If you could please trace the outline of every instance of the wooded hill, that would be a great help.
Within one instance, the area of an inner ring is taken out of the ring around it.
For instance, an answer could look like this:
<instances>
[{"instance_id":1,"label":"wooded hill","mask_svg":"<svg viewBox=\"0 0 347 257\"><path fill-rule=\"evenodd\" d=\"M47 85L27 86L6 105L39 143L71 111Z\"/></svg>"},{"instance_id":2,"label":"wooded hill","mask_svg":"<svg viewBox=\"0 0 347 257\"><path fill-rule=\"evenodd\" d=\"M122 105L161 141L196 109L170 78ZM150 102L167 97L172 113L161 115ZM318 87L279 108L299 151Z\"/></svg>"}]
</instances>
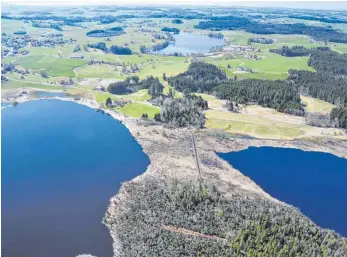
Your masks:
<instances>
[{"instance_id":1,"label":"wooded hill","mask_svg":"<svg viewBox=\"0 0 347 257\"><path fill-rule=\"evenodd\" d=\"M347 256L347 243L344 238L329 230L320 228L295 208L268 200L255 195L251 197L244 197L240 188L235 187L231 189L236 194L231 198L225 198L214 185L206 184L201 187L192 183L178 183L173 180L170 184L166 182L149 178L141 183L130 183L124 189L132 196L127 203L127 208L118 208L116 216L106 215L107 222L113 229L117 231L120 249L119 256L176 256L230 256L241 257L245 256L254 257L274 256L278 257L337 256Z\"/></svg>"}]
</instances>

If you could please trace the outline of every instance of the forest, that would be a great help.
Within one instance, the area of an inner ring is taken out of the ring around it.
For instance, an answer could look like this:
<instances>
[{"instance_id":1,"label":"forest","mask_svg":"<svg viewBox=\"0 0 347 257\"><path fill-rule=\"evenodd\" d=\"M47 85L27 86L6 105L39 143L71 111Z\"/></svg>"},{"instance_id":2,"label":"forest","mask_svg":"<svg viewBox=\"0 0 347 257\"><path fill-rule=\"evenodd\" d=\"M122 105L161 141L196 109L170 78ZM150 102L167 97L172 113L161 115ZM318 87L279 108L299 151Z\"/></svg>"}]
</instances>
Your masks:
<instances>
[{"instance_id":1,"label":"forest","mask_svg":"<svg viewBox=\"0 0 347 257\"><path fill-rule=\"evenodd\" d=\"M317 40L326 42L347 43L347 34L337 31L331 28L328 28L316 26L310 26L300 23L287 24L271 23L260 23L253 21L251 21L246 18L242 17L224 16L218 16L206 21L200 21L198 25L194 27L198 29L211 30L221 31L219 30L230 30L243 29L250 33L261 34L301 34L310 36Z\"/></svg>"},{"instance_id":2,"label":"forest","mask_svg":"<svg viewBox=\"0 0 347 257\"><path fill-rule=\"evenodd\" d=\"M108 48L104 42L97 42L99 43L91 44L87 44L88 47L93 48L99 49L105 52L110 53L116 54L119 55L131 55L132 53L131 49L130 49L127 47L113 45Z\"/></svg>"},{"instance_id":3,"label":"forest","mask_svg":"<svg viewBox=\"0 0 347 257\"><path fill-rule=\"evenodd\" d=\"M173 19L172 22L174 24L183 24L183 21L180 19Z\"/></svg>"},{"instance_id":4,"label":"forest","mask_svg":"<svg viewBox=\"0 0 347 257\"><path fill-rule=\"evenodd\" d=\"M92 30L86 33L87 36L92 37L105 37L118 36L124 34L125 34L123 28L119 27L115 27L107 29L103 30L103 29Z\"/></svg>"},{"instance_id":5,"label":"forest","mask_svg":"<svg viewBox=\"0 0 347 257\"><path fill-rule=\"evenodd\" d=\"M213 89L213 91L217 97L239 104L257 104L266 107L275 109L281 112L298 115L304 115L304 110L296 87L288 81L276 80L277 81L254 79L246 79L242 80L232 80Z\"/></svg>"},{"instance_id":6,"label":"forest","mask_svg":"<svg viewBox=\"0 0 347 257\"><path fill-rule=\"evenodd\" d=\"M127 47L112 45L113 46L109 47L108 52L118 55L131 55L132 53L131 49Z\"/></svg>"},{"instance_id":7,"label":"forest","mask_svg":"<svg viewBox=\"0 0 347 257\"><path fill-rule=\"evenodd\" d=\"M330 114L330 117L332 121L334 121L338 122L339 127L341 127L347 129L347 106L339 106L334 108L333 108Z\"/></svg>"},{"instance_id":8,"label":"forest","mask_svg":"<svg viewBox=\"0 0 347 257\"><path fill-rule=\"evenodd\" d=\"M158 78L154 78L153 76L149 76L145 79L141 81L140 80L138 76L131 76L129 77L128 77L123 81L112 83L108 86L107 91L112 94L122 95L123 94L128 94L143 89L148 89L148 93L153 97L162 94L164 86L161 84Z\"/></svg>"},{"instance_id":9,"label":"forest","mask_svg":"<svg viewBox=\"0 0 347 257\"><path fill-rule=\"evenodd\" d=\"M287 81L294 83L295 87L299 90L301 94L307 95L338 105L347 105L347 79L343 77L337 76L330 76L324 73L318 72L312 72L300 70L289 70L289 75Z\"/></svg>"},{"instance_id":10,"label":"forest","mask_svg":"<svg viewBox=\"0 0 347 257\"><path fill-rule=\"evenodd\" d=\"M132 196L127 203L127 208L119 208L116 217L106 213L105 221L117 232L121 247L119 256L237 256L261 257L268 256L286 257L329 256L346 256L347 252L345 239L332 231L320 228L293 207L262 198L256 195L244 197L242 188L234 186L231 191L235 192L232 198L226 198L213 184L205 183L201 186L193 182L180 182L173 180L168 182L152 178L148 178L140 183L130 183L124 189Z\"/></svg>"},{"instance_id":11,"label":"forest","mask_svg":"<svg viewBox=\"0 0 347 257\"><path fill-rule=\"evenodd\" d=\"M270 38L260 37L253 37L248 40L248 44L255 43L266 44L270 44L274 43L274 40Z\"/></svg>"},{"instance_id":12,"label":"forest","mask_svg":"<svg viewBox=\"0 0 347 257\"><path fill-rule=\"evenodd\" d=\"M178 28L174 28L164 27L161 29L161 31L166 32L171 32L175 34L179 34L180 30Z\"/></svg>"},{"instance_id":13,"label":"forest","mask_svg":"<svg viewBox=\"0 0 347 257\"><path fill-rule=\"evenodd\" d=\"M336 52L330 50L328 51L319 51L319 49L317 50L313 50L308 62L308 65L312 67L320 73L328 74L333 75L347 75L347 54L340 54Z\"/></svg>"},{"instance_id":14,"label":"forest","mask_svg":"<svg viewBox=\"0 0 347 257\"><path fill-rule=\"evenodd\" d=\"M161 109L160 114L155 116L155 120L160 121L166 123L170 127L186 127L203 128L205 124L205 117L203 111L207 109L208 107L207 101L203 100L201 96L187 95L183 98L174 98L168 97L164 99L161 105Z\"/></svg>"},{"instance_id":15,"label":"forest","mask_svg":"<svg viewBox=\"0 0 347 257\"><path fill-rule=\"evenodd\" d=\"M215 66L215 65L202 62L194 61L190 65L187 71L176 76L168 78L168 83L179 91L187 93L194 92L204 92L209 91L216 86L226 81L227 79L226 73Z\"/></svg>"},{"instance_id":16,"label":"forest","mask_svg":"<svg viewBox=\"0 0 347 257\"><path fill-rule=\"evenodd\" d=\"M309 15L291 15L287 16L290 18L297 19L307 20L318 21L328 23L347 23L347 20L340 19L333 17L330 18L326 17L320 17Z\"/></svg>"},{"instance_id":17,"label":"forest","mask_svg":"<svg viewBox=\"0 0 347 257\"><path fill-rule=\"evenodd\" d=\"M269 52L275 53L280 55L288 57L307 56L311 55L313 52L318 51L328 51L329 49L329 47L325 47L307 48L303 46L292 46L294 47L283 46L282 48L278 49L270 49Z\"/></svg>"}]
</instances>

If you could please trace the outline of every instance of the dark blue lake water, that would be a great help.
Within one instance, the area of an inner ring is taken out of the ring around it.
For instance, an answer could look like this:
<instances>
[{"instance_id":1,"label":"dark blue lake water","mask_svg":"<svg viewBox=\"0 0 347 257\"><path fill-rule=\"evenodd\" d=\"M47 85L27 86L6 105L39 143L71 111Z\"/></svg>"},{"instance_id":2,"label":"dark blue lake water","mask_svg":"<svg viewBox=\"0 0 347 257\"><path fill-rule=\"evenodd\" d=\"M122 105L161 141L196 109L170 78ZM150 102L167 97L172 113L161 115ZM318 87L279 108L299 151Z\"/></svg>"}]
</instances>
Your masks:
<instances>
[{"instance_id":1,"label":"dark blue lake water","mask_svg":"<svg viewBox=\"0 0 347 257\"><path fill-rule=\"evenodd\" d=\"M166 54L183 53L181 54L202 53L208 53L211 48L224 45L224 39L210 37L206 35L200 35L189 33L181 33L173 36L176 41L165 48L158 51L158 53Z\"/></svg>"},{"instance_id":2,"label":"dark blue lake water","mask_svg":"<svg viewBox=\"0 0 347 257\"><path fill-rule=\"evenodd\" d=\"M122 182L127 181L144 172L150 161L124 125L109 116L72 102L56 100L42 100L22 103L15 107L2 110L2 249L5 256L20 257L51 257L74 256L84 253L88 253L101 257L112 256L112 241L107 228L102 225L102 219L108 206L110 197L116 194Z\"/></svg>"},{"instance_id":3,"label":"dark blue lake water","mask_svg":"<svg viewBox=\"0 0 347 257\"><path fill-rule=\"evenodd\" d=\"M250 147L250 148L239 152L223 153L218 153L219 156L227 161L235 168L239 170L245 175L249 177L265 191L275 198L299 208L304 214L310 218L318 225L324 228L332 229L346 237L347 235L347 206L346 202L347 194L347 160L330 154L319 152L307 152L296 149L265 147Z\"/></svg>"}]
</instances>

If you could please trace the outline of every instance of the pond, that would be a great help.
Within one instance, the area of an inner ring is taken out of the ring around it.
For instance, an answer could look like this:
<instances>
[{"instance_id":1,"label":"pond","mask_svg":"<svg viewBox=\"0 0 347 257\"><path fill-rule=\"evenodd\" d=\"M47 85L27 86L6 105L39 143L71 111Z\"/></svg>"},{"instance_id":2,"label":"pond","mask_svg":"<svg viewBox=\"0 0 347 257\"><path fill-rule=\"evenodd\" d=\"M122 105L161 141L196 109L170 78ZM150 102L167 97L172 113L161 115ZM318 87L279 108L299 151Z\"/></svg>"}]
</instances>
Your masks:
<instances>
[{"instance_id":1,"label":"pond","mask_svg":"<svg viewBox=\"0 0 347 257\"><path fill-rule=\"evenodd\" d=\"M21 103L15 107L2 110L2 249L5 256L20 257L48 257L75 256L79 254L87 253L100 257L112 257L112 240L106 227L101 224L109 203L109 199L116 194L122 182L130 180L145 171L150 161L125 126L110 116L73 102L54 100L43 100Z\"/></svg>"},{"instance_id":2,"label":"pond","mask_svg":"<svg viewBox=\"0 0 347 257\"><path fill-rule=\"evenodd\" d=\"M250 147L250 148L239 152L223 153L218 153L219 156L227 161L235 168L251 179L270 195L282 201L299 208L301 211L318 225L324 228L332 229L346 237L347 235L347 207L346 203L347 191L347 160L327 153L317 152L307 152L296 149L265 147Z\"/></svg>"},{"instance_id":3,"label":"pond","mask_svg":"<svg viewBox=\"0 0 347 257\"><path fill-rule=\"evenodd\" d=\"M210 37L206 35L200 35L189 33L182 33L174 35L176 41L171 44L167 47L156 52L166 54L182 53L183 55L195 53L200 53L207 54L211 48L225 45L224 44L224 40L221 38Z\"/></svg>"}]
</instances>

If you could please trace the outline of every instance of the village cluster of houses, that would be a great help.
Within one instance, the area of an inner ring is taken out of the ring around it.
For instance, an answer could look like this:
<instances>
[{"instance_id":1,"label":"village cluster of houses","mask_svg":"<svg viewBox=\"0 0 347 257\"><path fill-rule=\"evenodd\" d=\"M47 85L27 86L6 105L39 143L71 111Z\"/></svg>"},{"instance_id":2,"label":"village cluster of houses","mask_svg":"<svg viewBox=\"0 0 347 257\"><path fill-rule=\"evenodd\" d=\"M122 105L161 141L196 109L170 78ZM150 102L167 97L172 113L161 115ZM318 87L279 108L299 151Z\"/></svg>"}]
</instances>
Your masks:
<instances>
[{"instance_id":1,"label":"village cluster of houses","mask_svg":"<svg viewBox=\"0 0 347 257\"><path fill-rule=\"evenodd\" d=\"M29 47L49 47L53 48L57 45L61 45L71 43L77 40L70 38L69 40L65 40L62 38L63 34L59 33L44 33L38 38L33 38L26 34L13 35L11 34L2 33L1 37L2 45L1 58L7 57L25 55L30 51L23 49ZM25 31L22 32L25 33Z\"/></svg>"}]
</instances>

